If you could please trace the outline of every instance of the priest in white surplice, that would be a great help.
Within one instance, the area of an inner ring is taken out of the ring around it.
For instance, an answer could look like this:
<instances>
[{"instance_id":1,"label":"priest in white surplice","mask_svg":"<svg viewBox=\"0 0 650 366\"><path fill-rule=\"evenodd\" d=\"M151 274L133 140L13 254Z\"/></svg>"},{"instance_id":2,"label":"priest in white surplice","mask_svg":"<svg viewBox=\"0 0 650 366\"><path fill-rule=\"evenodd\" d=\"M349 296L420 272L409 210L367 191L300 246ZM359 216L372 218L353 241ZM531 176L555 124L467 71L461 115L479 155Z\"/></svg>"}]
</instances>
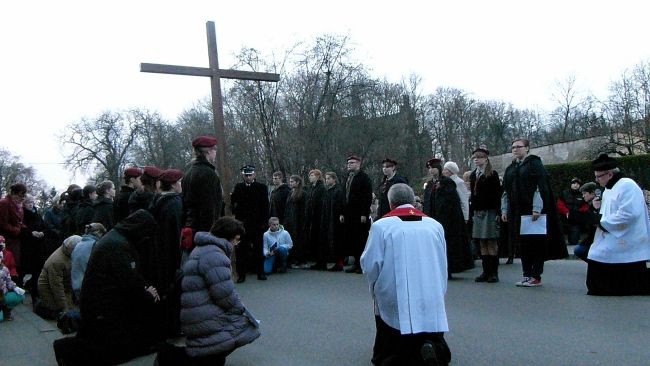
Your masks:
<instances>
[{"instance_id":1,"label":"priest in white surplice","mask_svg":"<svg viewBox=\"0 0 650 366\"><path fill-rule=\"evenodd\" d=\"M388 199L392 211L372 225L365 249L361 257L361 267L369 282L374 305L377 331L374 345L372 362L376 365L446 365L450 360L450 353L442 335L449 330L445 308L445 295L447 287L447 270L446 247L443 228L438 222L414 208L414 192L407 184L395 184L388 191Z\"/></svg>"}]
</instances>

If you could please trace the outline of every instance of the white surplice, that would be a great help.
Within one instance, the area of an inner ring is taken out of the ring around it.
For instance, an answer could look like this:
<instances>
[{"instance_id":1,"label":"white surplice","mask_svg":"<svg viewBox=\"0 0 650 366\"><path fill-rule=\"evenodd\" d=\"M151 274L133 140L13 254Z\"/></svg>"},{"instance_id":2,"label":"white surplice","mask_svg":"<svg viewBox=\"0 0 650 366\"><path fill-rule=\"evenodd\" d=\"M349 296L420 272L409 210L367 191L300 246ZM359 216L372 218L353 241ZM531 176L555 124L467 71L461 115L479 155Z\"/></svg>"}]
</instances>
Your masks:
<instances>
[{"instance_id":1,"label":"white surplice","mask_svg":"<svg viewBox=\"0 0 650 366\"><path fill-rule=\"evenodd\" d=\"M448 332L448 325L445 307L445 295L447 287L447 270L446 247L443 228L436 220L423 216L421 221L404 221L397 216L383 218L372 224L366 247L361 257L361 266L369 282L371 294L375 302L375 311L385 323L404 334L427 332ZM414 208L410 205L403 205L398 208Z\"/></svg>"}]
</instances>

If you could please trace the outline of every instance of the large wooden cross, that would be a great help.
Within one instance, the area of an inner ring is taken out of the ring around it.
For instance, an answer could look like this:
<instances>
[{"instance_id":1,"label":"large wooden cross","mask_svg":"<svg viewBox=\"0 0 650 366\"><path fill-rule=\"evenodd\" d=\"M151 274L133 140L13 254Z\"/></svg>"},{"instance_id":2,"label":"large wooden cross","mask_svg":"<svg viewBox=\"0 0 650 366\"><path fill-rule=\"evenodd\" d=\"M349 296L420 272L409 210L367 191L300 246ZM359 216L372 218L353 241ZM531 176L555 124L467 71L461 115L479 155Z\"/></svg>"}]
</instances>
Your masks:
<instances>
[{"instance_id":1,"label":"large wooden cross","mask_svg":"<svg viewBox=\"0 0 650 366\"><path fill-rule=\"evenodd\" d=\"M223 184L224 195L223 195L226 205L226 209L229 213L230 194L232 191L230 170L227 161L227 140L225 132L220 78L276 82L280 79L279 74L242 71L219 68L215 27L214 22L208 21L206 25L208 47L209 63L209 68L145 63L141 63L140 71L144 72L211 77L211 88L213 121L219 146L218 150L217 161Z\"/></svg>"}]
</instances>

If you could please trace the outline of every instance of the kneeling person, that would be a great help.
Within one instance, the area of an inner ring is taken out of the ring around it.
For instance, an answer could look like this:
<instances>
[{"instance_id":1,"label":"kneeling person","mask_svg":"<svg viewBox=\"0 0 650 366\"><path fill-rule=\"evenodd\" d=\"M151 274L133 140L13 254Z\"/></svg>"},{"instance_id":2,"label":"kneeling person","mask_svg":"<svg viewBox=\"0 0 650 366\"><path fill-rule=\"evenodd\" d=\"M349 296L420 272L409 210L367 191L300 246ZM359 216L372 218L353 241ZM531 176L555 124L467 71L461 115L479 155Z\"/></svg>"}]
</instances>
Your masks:
<instances>
[{"instance_id":1,"label":"kneeling person","mask_svg":"<svg viewBox=\"0 0 650 366\"><path fill-rule=\"evenodd\" d=\"M289 251L293 245L290 234L280 226L278 217L271 217L269 220L269 229L264 233L263 240L263 254L265 258L264 265L264 271L267 275L272 273L277 258L278 262L278 273L286 273L287 267L287 259Z\"/></svg>"},{"instance_id":2,"label":"kneeling person","mask_svg":"<svg viewBox=\"0 0 650 366\"><path fill-rule=\"evenodd\" d=\"M372 360L373 364L382 365L392 364L411 365L445 365L450 361L451 355L443 335L448 329L445 305L445 295L447 287L447 271L446 246L443 228L440 223L414 208L414 192L408 185L400 183L392 186L387 193L391 211L371 226L370 233L361 260L361 267L370 285L370 290L374 303L376 326L376 335Z\"/></svg>"}]
</instances>

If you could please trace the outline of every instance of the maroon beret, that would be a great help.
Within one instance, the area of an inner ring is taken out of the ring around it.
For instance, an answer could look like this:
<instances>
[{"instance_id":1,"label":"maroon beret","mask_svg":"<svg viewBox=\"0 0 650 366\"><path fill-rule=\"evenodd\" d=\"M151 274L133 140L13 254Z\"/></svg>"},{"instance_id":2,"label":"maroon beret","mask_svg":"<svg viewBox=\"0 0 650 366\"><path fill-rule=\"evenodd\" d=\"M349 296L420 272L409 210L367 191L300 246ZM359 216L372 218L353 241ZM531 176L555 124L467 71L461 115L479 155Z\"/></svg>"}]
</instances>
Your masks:
<instances>
[{"instance_id":1,"label":"maroon beret","mask_svg":"<svg viewBox=\"0 0 650 366\"><path fill-rule=\"evenodd\" d=\"M199 136L192 141L192 146L196 148L203 147L212 147L216 145L218 140L214 137L208 136Z\"/></svg>"},{"instance_id":2,"label":"maroon beret","mask_svg":"<svg viewBox=\"0 0 650 366\"><path fill-rule=\"evenodd\" d=\"M124 172L124 176L128 178L136 178L142 175L142 169L134 167L130 168L127 168Z\"/></svg>"},{"instance_id":3,"label":"maroon beret","mask_svg":"<svg viewBox=\"0 0 650 366\"><path fill-rule=\"evenodd\" d=\"M428 160L426 164L427 168L434 167L437 165L441 165L442 164L442 160L438 158L433 158L429 160Z\"/></svg>"},{"instance_id":4,"label":"maroon beret","mask_svg":"<svg viewBox=\"0 0 650 366\"><path fill-rule=\"evenodd\" d=\"M144 168L144 175L148 175L147 176L158 180L163 171L160 169L154 166L147 166L145 167Z\"/></svg>"},{"instance_id":5,"label":"maroon beret","mask_svg":"<svg viewBox=\"0 0 650 366\"><path fill-rule=\"evenodd\" d=\"M356 155L354 154L350 155L349 155L346 160L348 161L351 160L355 160L360 162L362 159Z\"/></svg>"},{"instance_id":6,"label":"maroon beret","mask_svg":"<svg viewBox=\"0 0 650 366\"><path fill-rule=\"evenodd\" d=\"M182 178L183 176L183 172L177 169L168 169L163 171L159 178L160 181L165 182L172 184L176 182Z\"/></svg>"}]
</instances>

